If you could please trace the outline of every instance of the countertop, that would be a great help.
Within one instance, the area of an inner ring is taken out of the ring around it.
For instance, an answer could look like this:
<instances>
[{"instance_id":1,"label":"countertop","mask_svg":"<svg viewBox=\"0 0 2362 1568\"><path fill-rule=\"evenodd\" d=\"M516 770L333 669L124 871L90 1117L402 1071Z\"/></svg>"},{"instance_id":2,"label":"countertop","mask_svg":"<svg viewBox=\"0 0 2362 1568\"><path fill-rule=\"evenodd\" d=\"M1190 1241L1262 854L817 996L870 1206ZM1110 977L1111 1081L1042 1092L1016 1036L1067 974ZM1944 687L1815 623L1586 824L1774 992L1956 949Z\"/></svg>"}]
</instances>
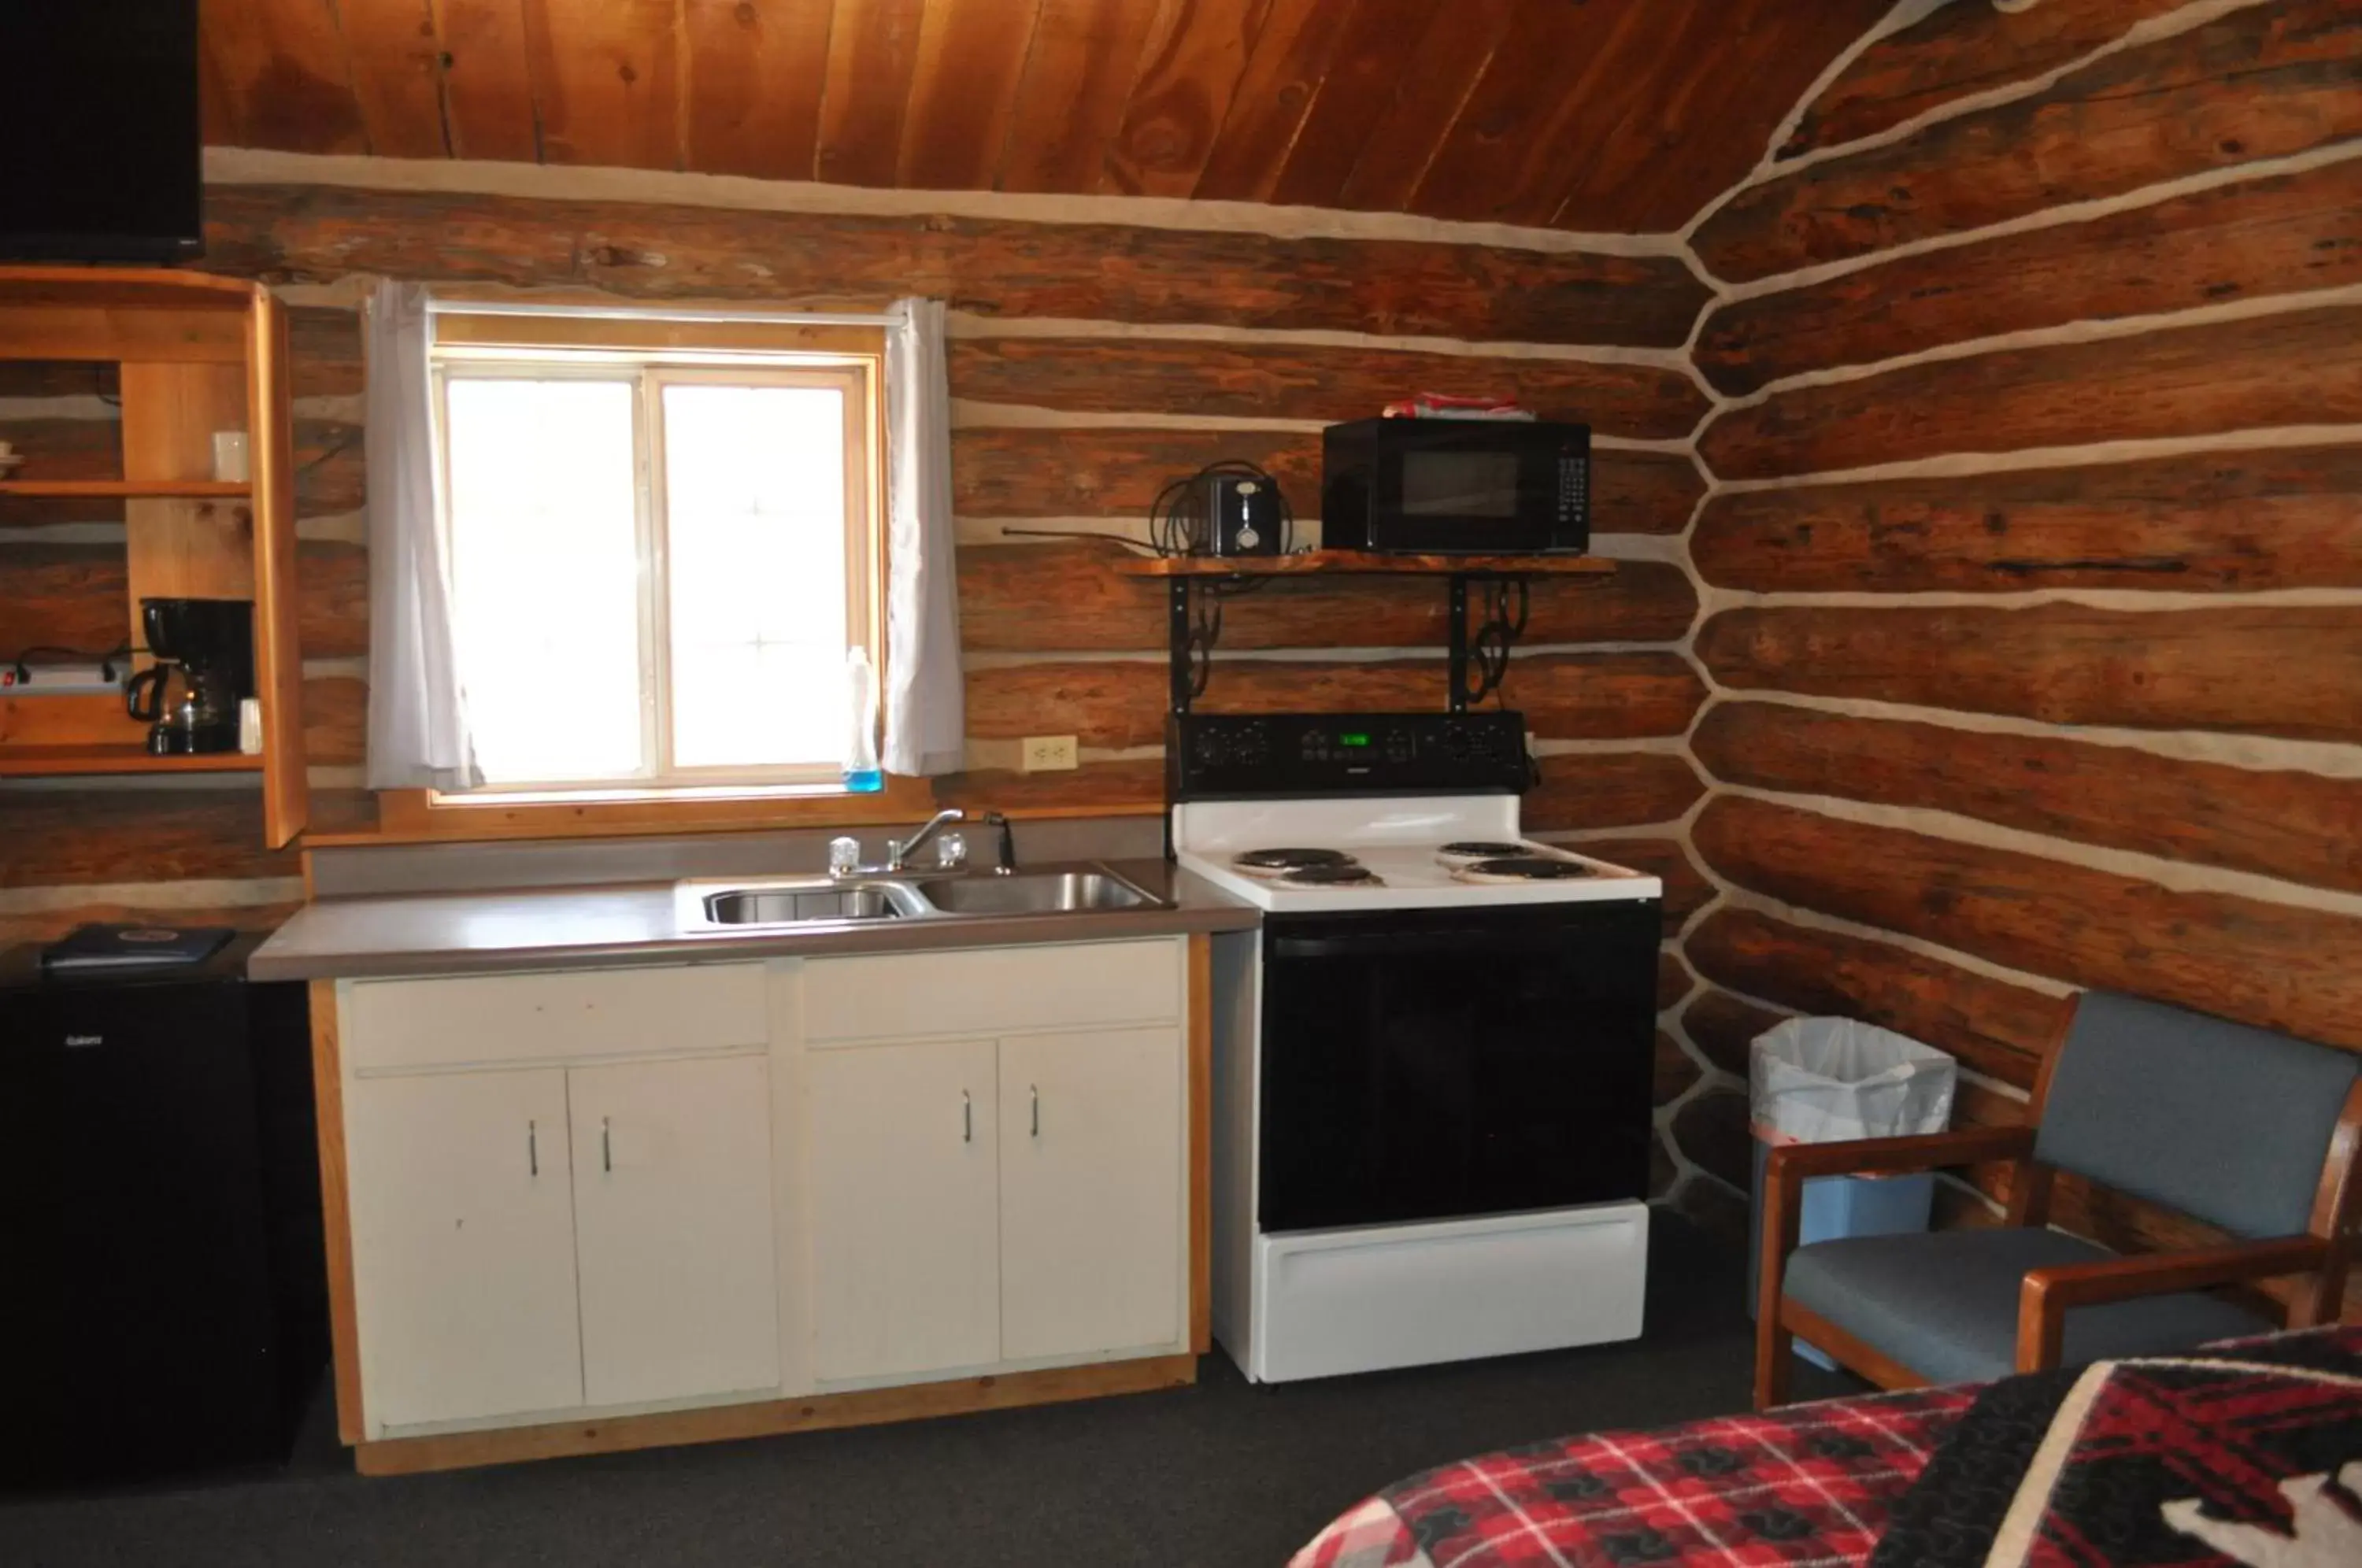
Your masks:
<instances>
[{"instance_id":1,"label":"countertop","mask_svg":"<svg viewBox=\"0 0 2362 1568\"><path fill-rule=\"evenodd\" d=\"M1170 902L1170 907L1043 914L876 920L738 931L685 931L677 921L672 882L330 899L314 902L293 915L251 956L248 977L260 981L502 973L580 965L604 967L802 955L1084 942L1252 929L1261 921L1258 911L1165 861L1114 860L1109 867Z\"/></svg>"}]
</instances>

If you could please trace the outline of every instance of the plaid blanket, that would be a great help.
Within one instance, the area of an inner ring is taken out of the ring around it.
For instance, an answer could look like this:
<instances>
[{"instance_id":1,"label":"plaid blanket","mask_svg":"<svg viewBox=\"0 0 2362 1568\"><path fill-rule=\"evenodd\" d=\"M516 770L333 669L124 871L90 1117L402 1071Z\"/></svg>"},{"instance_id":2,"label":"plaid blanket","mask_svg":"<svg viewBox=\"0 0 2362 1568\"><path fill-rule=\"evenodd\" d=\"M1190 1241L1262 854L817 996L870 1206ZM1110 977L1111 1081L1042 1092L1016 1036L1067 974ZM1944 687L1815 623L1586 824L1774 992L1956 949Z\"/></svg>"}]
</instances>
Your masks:
<instances>
[{"instance_id":1,"label":"plaid blanket","mask_svg":"<svg viewBox=\"0 0 2362 1568\"><path fill-rule=\"evenodd\" d=\"M2101 1562L2130 1568L2213 1568L2235 1562L2282 1568L2354 1568L2362 1559L2362 1326L2342 1326L2222 1343L2183 1354L2139 1358L2002 1380L1983 1389L1908 1495L1896 1501L1870 1568L2068 1568Z\"/></svg>"},{"instance_id":2,"label":"plaid blanket","mask_svg":"<svg viewBox=\"0 0 2362 1568\"><path fill-rule=\"evenodd\" d=\"M1935 1448L1976 1397L1972 1386L1845 1398L1638 1433L1607 1433L1529 1445L1430 1470L1391 1486L1338 1518L1294 1558L1291 1568L1576 1568L1677 1562L1684 1568L1856 1568L1870 1556L1893 1505L1926 1467Z\"/></svg>"}]
</instances>

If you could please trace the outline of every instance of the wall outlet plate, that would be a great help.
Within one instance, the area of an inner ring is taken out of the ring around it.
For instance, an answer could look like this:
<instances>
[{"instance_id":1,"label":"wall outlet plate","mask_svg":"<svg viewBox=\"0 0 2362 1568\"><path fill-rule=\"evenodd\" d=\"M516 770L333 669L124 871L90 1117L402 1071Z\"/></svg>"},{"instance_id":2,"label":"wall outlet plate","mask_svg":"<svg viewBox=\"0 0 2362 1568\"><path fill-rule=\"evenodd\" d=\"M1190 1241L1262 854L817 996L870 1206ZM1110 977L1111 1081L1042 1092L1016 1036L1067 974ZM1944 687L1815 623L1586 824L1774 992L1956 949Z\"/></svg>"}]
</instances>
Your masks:
<instances>
[{"instance_id":1,"label":"wall outlet plate","mask_svg":"<svg viewBox=\"0 0 2362 1568\"><path fill-rule=\"evenodd\" d=\"M1025 772L1074 769L1078 767L1076 737L1072 735L1027 737L1022 740L1021 750L1021 769Z\"/></svg>"}]
</instances>

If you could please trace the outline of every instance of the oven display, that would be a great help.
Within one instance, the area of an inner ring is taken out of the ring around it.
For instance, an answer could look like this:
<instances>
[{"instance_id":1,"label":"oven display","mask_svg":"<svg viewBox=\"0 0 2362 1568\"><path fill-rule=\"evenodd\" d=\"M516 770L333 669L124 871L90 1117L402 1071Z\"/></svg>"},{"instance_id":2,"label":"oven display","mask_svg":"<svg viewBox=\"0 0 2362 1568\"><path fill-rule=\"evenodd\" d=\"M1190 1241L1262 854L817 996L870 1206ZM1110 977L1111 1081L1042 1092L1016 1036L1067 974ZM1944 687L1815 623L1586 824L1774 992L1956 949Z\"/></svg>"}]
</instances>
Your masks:
<instances>
[{"instance_id":1,"label":"oven display","mask_svg":"<svg viewBox=\"0 0 2362 1568\"><path fill-rule=\"evenodd\" d=\"M1341 746L1350 748L1364 748L1371 745L1371 736L1366 733L1341 733L1337 737L1338 743Z\"/></svg>"}]
</instances>

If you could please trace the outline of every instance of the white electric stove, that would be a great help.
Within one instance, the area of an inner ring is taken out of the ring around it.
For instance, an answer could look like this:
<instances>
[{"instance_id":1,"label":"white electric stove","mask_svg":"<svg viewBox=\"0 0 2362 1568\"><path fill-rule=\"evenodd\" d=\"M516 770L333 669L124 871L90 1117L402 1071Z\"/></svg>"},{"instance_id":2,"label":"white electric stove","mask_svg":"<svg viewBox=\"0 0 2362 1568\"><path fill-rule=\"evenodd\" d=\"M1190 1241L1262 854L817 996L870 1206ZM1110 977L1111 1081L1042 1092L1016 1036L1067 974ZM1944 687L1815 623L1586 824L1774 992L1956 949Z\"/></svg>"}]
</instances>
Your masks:
<instances>
[{"instance_id":1,"label":"white electric stove","mask_svg":"<svg viewBox=\"0 0 2362 1568\"><path fill-rule=\"evenodd\" d=\"M1658 878L1524 837L1518 794L1531 777L1517 714L1175 716L1168 741L1174 853L1180 867L1266 911L1260 932L1215 938L1215 1336L1252 1380L1280 1381L1629 1339L1640 1333L1648 1229L1646 1198L1661 888Z\"/></svg>"},{"instance_id":2,"label":"white electric stove","mask_svg":"<svg viewBox=\"0 0 2362 1568\"><path fill-rule=\"evenodd\" d=\"M1173 844L1179 865L1264 911L1291 912L1518 905L1662 897L1659 878L1522 837L1515 794L1465 796L1184 801L1173 809Z\"/></svg>"}]
</instances>

